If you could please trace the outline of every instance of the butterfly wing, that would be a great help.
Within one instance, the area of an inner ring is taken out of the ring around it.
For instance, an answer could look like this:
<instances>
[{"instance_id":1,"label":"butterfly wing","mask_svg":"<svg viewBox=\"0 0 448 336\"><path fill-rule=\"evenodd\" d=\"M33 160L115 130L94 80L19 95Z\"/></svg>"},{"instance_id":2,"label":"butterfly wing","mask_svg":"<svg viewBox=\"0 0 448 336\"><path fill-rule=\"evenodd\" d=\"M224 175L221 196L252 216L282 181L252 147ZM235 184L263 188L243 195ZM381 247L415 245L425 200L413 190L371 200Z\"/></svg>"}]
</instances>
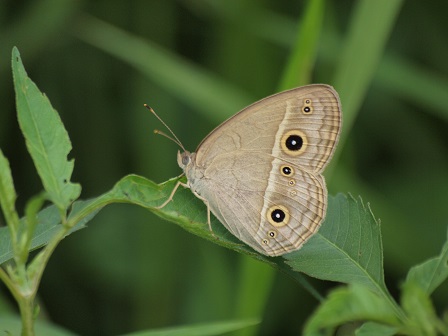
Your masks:
<instances>
[{"instance_id":1,"label":"butterfly wing","mask_svg":"<svg viewBox=\"0 0 448 336\"><path fill-rule=\"evenodd\" d=\"M290 252L300 247L318 228L325 215L327 199L327 192L321 172L333 154L339 136L341 123L341 112L338 95L331 87L324 85L311 85L276 94L251 105L228 120L212 132L198 147L193 174L188 174L191 188L208 201L210 209L221 222L236 236L261 253L273 256ZM196 177L191 180L189 175Z\"/></svg>"},{"instance_id":2,"label":"butterfly wing","mask_svg":"<svg viewBox=\"0 0 448 336\"><path fill-rule=\"evenodd\" d=\"M327 193L323 179L320 175L316 176L300 169L281 159L276 159L273 170L270 165L260 165L260 162L268 162L272 160L268 154L256 153L249 155L239 152L234 152L217 157L205 172L206 179L199 180L197 184L190 187L208 201L210 209L231 233L261 253L273 256L284 254L298 248L316 231L319 224L325 215L325 205ZM295 170L295 181L292 186L290 177L282 175L279 171L282 165L288 165ZM279 218L273 217L277 209L285 213L286 218Z\"/></svg>"},{"instance_id":3,"label":"butterfly wing","mask_svg":"<svg viewBox=\"0 0 448 336\"><path fill-rule=\"evenodd\" d=\"M280 156L285 158L309 171L321 172L333 154L339 135L341 124L341 109L338 94L331 86L320 84L314 84L285 91L265 98L247 107L220 125L205 138L197 148L196 164L203 167L209 165L216 156L231 152L242 150L270 153L275 157ZM282 145L282 137L285 137L283 142L287 140L287 135L297 136L290 138L303 143L299 150L289 150L286 144ZM297 130L297 135L293 132Z\"/></svg>"}]
</instances>

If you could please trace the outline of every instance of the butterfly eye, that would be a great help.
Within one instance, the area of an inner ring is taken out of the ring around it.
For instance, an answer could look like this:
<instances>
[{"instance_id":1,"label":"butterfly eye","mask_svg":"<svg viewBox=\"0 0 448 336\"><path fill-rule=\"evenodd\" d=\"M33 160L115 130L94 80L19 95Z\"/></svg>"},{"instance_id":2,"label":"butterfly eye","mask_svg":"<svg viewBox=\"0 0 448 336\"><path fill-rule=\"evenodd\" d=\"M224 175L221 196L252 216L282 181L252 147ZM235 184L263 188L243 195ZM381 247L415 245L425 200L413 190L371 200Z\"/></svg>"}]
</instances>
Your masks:
<instances>
[{"instance_id":1,"label":"butterfly eye","mask_svg":"<svg viewBox=\"0 0 448 336\"><path fill-rule=\"evenodd\" d=\"M269 237L274 238L278 237L277 236L277 232L273 230L272 230L268 232Z\"/></svg>"},{"instance_id":2,"label":"butterfly eye","mask_svg":"<svg viewBox=\"0 0 448 336\"><path fill-rule=\"evenodd\" d=\"M272 226L280 227L288 224L290 217L289 211L286 207L279 205L273 205L267 212L267 219Z\"/></svg>"},{"instance_id":3,"label":"butterfly eye","mask_svg":"<svg viewBox=\"0 0 448 336\"><path fill-rule=\"evenodd\" d=\"M301 136L299 135L291 135L286 139L285 143L286 147L290 150L295 151L300 150L303 144L303 140Z\"/></svg>"},{"instance_id":4,"label":"butterfly eye","mask_svg":"<svg viewBox=\"0 0 448 336\"><path fill-rule=\"evenodd\" d=\"M182 163L185 167L186 166L190 163L190 157L186 155L184 156L182 156Z\"/></svg>"},{"instance_id":5,"label":"butterfly eye","mask_svg":"<svg viewBox=\"0 0 448 336\"><path fill-rule=\"evenodd\" d=\"M311 107L307 106L306 106L303 108L303 112L308 114L312 111Z\"/></svg>"},{"instance_id":6,"label":"butterfly eye","mask_svg":"<svg viewBox=\"0 0 448 336\"><path fill-rule=\"evenodd\" d=\"M280 167L280 171L283 176L287 176L288 177L293 175L294 174L294 170L293 167L287 165L283 165Z\"/></svg>"},{"instance_id":7,"label":"butterfly eye","mask_svg":"<svg viewBox=\"0 0 448 336\"><path fill-rule=\"evenodd\" d=\"M298 130L291 130L284 134L281 140L281 147L285 153L292 156L296 156L302 154L307 146L307 141L306 137L304 133Z\"/></svg>"}]
</instances>

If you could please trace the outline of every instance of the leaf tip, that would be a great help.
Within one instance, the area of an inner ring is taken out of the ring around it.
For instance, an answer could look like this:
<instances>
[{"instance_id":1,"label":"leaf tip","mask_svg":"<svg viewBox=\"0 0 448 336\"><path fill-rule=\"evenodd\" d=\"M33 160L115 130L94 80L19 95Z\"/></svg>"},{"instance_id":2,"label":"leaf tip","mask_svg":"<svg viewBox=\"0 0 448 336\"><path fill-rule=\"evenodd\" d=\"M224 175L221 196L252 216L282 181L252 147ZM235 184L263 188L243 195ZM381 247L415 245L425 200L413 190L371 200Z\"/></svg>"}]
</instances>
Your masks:
<instances>
[{"instance_id":1,"label":"leaf tip","mask_svg":"<svg viewBox=\"0 0 448 336\"><path fill-rule=\"evenodd\" d=\"M12 63L13 69L16 62L20 67L22 64L22 62L19 50L18 49L15 45L12 50Z\"/></svg>"},{"instance_id":2,"label":"leaf tip","mask_svg":"<svg viewBox=\"0 0 448 336\"><path fill-rule=\"evenodd\" d=\"M13 57L17 57L20 58L20 53L17 47L15 45L12 50L12 55Z\"/></svg>"}]
</instances>

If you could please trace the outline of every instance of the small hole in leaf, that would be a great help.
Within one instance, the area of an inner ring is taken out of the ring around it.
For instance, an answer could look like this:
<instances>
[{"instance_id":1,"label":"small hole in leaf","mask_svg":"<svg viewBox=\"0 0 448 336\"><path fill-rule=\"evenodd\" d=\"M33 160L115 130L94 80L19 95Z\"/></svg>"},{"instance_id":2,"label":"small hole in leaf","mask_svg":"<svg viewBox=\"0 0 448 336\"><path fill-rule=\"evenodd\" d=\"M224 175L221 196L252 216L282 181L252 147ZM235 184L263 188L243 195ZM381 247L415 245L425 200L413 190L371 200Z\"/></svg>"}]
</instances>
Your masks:
<instances>
[{"instance_id":1,"label":"small hole in leaf","mask_svg":"<svg viewBox=\"0 0 448 336\"><path fill-rule=\"evenodd\" d=\"M66 184L67 183L67 179L64 179L63 182L64 183Z\"/></svg>"}]
</instances>

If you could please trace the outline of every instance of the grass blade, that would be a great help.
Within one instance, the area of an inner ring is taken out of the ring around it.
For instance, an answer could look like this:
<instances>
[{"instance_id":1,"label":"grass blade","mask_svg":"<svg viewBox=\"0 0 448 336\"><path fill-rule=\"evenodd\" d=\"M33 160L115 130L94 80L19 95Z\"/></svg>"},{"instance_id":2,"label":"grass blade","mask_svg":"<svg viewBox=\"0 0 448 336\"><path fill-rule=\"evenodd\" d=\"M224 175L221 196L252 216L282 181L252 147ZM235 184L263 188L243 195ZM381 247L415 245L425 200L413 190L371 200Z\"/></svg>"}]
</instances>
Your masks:
<instances>
[{"instance_id":1,"label":"grass blade","mask_svg":"<svg viewBox=\"0 0 448 336\"><path fill-rule=\"evenodd\" d=\"M166 328L155 330L151 330L139 332L123 335L124 336L207 336L220 335L235 331L255 325L259 323L259 321L254 319L250 319L246 320L242 320L230 321L218 322L203 324L190 325L175 327Z\"/></svg>"},{"instance_id":2,"label":"grass blade","mask_svg":"<svg viewBox=\"0 0 448 336\"><path fill-rule=\"evenodd\" d=\"M278 90L281 91L310 83L310 79L316 56L316 51L323 20L325 5L325 0L314 0L309 2L308 0L305 12L298 30L294 47L291 53L289 61L286 67Z\"/></svg>"},{"instance_id":3,"label":"grass blade","mask_svg":"<svg viewBox=\"0 0 448 336\"><path fill-rule=\"evenodd\" d=\"M364 97L376 70L378 63L382 57L385 46L403 2L402 0L380 0L376 1L362 0L357 3L350 27L347 39L344 46L340 62L337 69L333 83L341 98L344 115L344 132L342 133L340 142L343 144L350 131Z\"/></svg>"},{"instance_id":4,"label":"grass blade","mask_svg":"<svg viewBox=\"0 0 448 336\"><path fill-rule=\"evenodd\" d=\"M111 54L129 64L133 66L152 80L184 101L207 118L215 122L220 122L228 118L230 111L237 111L253 101L251 97L245 95L238 89L216 77L185 59L173 54L154 43L132 35L120 29L92 17L85 16L78 24L74 33L80 39Z\"/></svg>"}]
</instances>

